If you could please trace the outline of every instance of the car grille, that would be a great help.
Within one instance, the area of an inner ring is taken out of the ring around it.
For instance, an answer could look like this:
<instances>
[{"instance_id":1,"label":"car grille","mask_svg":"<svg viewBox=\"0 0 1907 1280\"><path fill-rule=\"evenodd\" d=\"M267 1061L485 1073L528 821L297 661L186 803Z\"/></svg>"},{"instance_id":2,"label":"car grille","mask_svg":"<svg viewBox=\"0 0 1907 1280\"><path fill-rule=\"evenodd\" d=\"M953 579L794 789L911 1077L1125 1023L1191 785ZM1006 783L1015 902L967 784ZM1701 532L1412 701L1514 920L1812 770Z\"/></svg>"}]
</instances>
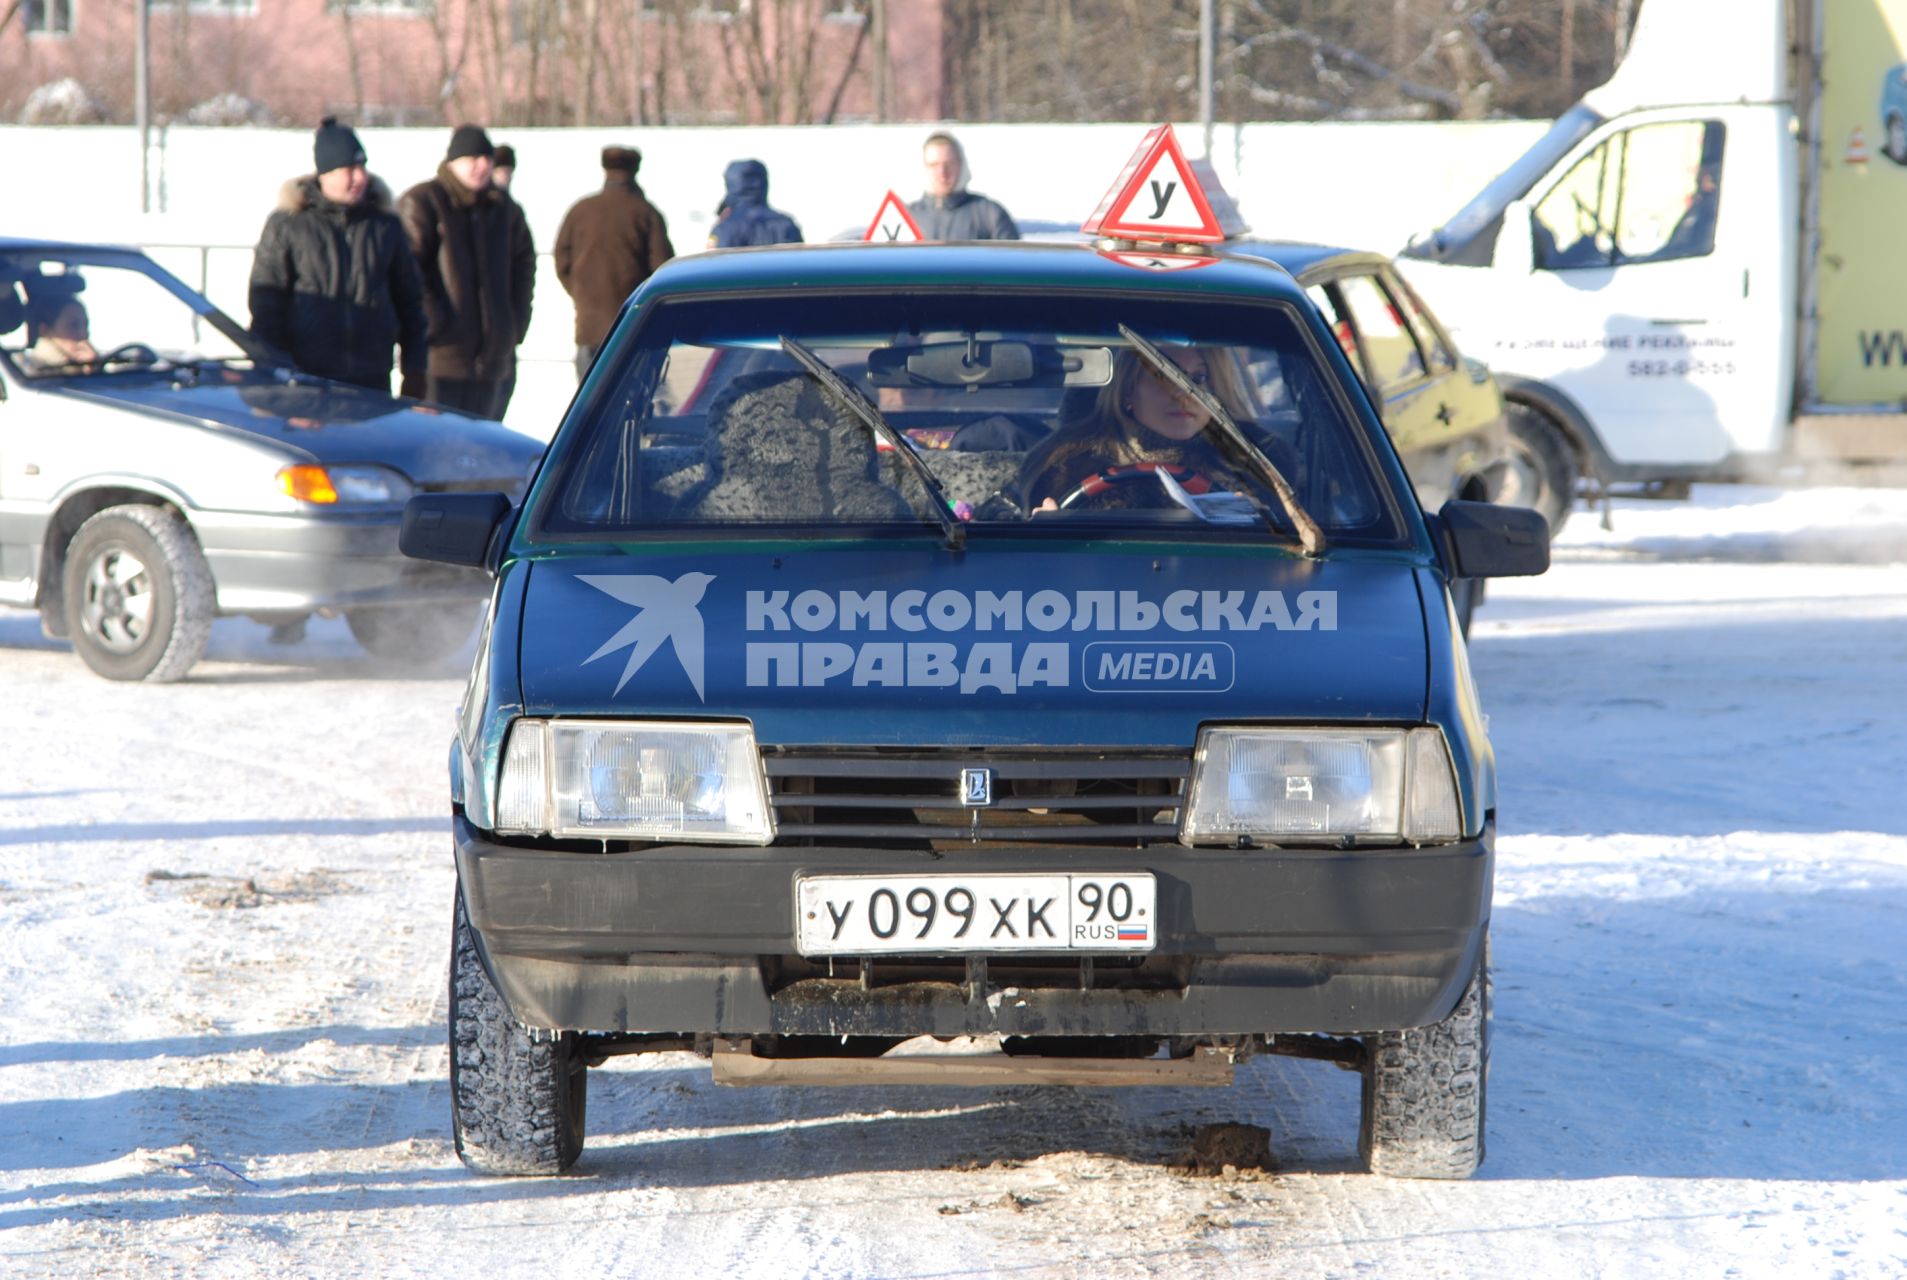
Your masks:
<instances>
[{"instance_id":1,"label":"car grille","mask_svg":"<svg viewBox=\"0 0 1907 1280\"><path fill-rule=\"evenodd\" d=\"M859 845L944 849L1028 844L1083 843L1143 846L1157 842L1176 842L1190 759L1186 751L1076 750L1072 751L840 749L770 748L762 752L777 824L777 845L810 845L846 841ZM961 803L962 773L971 769L988 769L993 799L986 805Z\"/></svg>"}]
</instances>

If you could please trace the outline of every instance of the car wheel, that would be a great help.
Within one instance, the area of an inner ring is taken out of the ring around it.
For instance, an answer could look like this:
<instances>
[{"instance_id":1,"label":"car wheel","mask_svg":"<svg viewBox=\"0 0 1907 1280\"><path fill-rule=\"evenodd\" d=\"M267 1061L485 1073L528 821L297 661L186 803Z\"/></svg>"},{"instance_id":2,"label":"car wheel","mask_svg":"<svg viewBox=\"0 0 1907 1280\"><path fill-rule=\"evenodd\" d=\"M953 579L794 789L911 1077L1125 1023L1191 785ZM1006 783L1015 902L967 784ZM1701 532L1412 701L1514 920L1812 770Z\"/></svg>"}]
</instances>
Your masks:
<instances>
[{"instance_id":1,"label":"car wheel","mask_svg":"<svg viewBox=\"0 0 1907 1280\"><path fill-rule=\"evenodd\" d=\"M1443 1020L1421 1028L1365 1036L1359 1152L1370 1172L1396 1177L1462 1179L1471 1176L1483 1160L1492 991L1487 938L1478 968L1452 1012Z\"/></svg>"},{"instance_id":2,"label":"car wheel","mask_svg":"<svg viewBox=\"0 0 1907 1280\"><path fill-rule=\"evenodd\" d=\"M67 548L61 586L66 630L78 654L94 672L109 679L160 683L180 680L205 653L216 608L213 579L197 540L184 519L165 507L137 504L106 508L83 523Z\"/></svg>"},{"instance_id":3,"label":"car wheel","mask_svg":"<svg viewBox=\"0 0 1907 1280\"><path fill-rule=\"evenodd\" d=\"M1552 539L1558 534L1573 505L1577 470L1573 446L1552 419L1540 411L1521 405L1507 407L1511 452L1496 501L1533 508L1543 514L1548 522Z\"/></svg>"},{"instance_id":4,"label":"car wheel","mask_svg":"<svg viewBox=\"0 0 1907 1280\"><path fill-rule=\"evenodd\" d=\"M534 1033L516 1020L482 963L459 889L455 910L449 992L450 1081L455 1145L461 1160L474 1172L493 1175L549 1175L564 1172L578 1159L584 1143L587 1073L574 1033Z\"/></svg>"},{"instance_id":5,"label":"car wheel","mask_svg":"<svg viewBox=\"0 0 1907 1280\"><path fill-rule=\"evenodd\" d=\"M367 652L383 660L414 666L431 666L444 661L459 650L472 633L478 619L475 605L443 606L352 610L346 613L346 621L354 637Z\"/></svg>"},{"instance_id":6,"label":"car wheel","mask_svg":"<svg viewBox=\"0 0 1907 1280\"><path fill-rule=\"evenodd\" d=\"M1897 163L1907 165L1907 120L1898 114L1889 116L1886 127L1885 154Z\"/></svg>"}]
</instances>

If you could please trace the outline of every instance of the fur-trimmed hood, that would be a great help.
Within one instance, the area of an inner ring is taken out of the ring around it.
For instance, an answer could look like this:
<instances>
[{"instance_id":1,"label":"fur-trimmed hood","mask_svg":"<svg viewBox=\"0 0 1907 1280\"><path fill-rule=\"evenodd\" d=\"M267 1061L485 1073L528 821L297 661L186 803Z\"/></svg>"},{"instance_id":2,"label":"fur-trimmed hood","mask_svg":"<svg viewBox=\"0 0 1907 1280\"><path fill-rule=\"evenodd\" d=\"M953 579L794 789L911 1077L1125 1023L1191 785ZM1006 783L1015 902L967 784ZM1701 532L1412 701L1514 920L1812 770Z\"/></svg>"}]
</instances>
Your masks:
<instances>
[{"instance_id":1,"label":"fur-trimmed hood","mask_svg":"<svg viewBox=\"0 0 1907 1280\"><path fill-rule=\"evenodd\" d=\"M317 176L314 172L289 179L280 186L277 203L279 209L288 213L300 213L315 206L320 198ZM394 212L395 199L389 186L378 175L370 174L365 206L381 212Z\"/></svg>"}]
</instances>

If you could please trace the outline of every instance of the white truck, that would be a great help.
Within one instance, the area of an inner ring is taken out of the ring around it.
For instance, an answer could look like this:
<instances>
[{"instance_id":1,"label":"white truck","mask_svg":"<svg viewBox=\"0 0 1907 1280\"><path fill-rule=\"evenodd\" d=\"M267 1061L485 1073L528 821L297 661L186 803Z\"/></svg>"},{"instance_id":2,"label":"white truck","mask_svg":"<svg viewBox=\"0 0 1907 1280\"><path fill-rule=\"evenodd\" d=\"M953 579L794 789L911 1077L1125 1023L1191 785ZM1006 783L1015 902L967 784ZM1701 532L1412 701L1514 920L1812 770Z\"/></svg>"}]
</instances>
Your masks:
<instances>
[{"instance_id":1,"label":"white truck","mask_svg":"<svg viewBox=\"0 0 1907 1280\"><path fill-rule=\"evenodd\" d=\"M1907 145L1907 0L1645 0L1626 56L1612 77L1563 115L1530 150L1438 229L1413 239L1399 265L1435 304L1464 349L1491 363L1504 387L1529 493L1520 496L1561 524L1581 477L1602 485L1638 481L1674 492L1692 480L1745 478L1812 463L1897 464L1907 459Z\"/></svg>"}]
</instances>

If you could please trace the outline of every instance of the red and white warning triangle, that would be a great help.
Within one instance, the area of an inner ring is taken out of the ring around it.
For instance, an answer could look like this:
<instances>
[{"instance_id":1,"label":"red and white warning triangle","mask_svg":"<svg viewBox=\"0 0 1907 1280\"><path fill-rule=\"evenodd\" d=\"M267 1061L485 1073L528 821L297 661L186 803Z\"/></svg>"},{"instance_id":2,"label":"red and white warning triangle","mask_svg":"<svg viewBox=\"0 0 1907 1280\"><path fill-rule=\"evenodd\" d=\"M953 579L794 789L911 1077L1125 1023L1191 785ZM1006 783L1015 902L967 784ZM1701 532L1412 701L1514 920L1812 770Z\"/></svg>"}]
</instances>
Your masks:
<instances>
[{"instance_id":1,"label":"red and white warning triangle","mask_svg":"<svg viewBox=\"0 0 1907 1280\"><path fill-rule=\"evenodd\" d=\"M1153 242L1218 243L1227 237L1169 123L1150 130L1082 229L1085 234Z\"/></svg>"},{"instance_id":2,"label":"red and white warning triangle","mask_svg":"<svg viewBox=\"0 0 1907 1280\"><path fill-rule=\"evenodd\" d=\"M924 238L905 206L893 191L889 189L862 239L877 242L918 242Z\"/></svg>"}]
</instances>

